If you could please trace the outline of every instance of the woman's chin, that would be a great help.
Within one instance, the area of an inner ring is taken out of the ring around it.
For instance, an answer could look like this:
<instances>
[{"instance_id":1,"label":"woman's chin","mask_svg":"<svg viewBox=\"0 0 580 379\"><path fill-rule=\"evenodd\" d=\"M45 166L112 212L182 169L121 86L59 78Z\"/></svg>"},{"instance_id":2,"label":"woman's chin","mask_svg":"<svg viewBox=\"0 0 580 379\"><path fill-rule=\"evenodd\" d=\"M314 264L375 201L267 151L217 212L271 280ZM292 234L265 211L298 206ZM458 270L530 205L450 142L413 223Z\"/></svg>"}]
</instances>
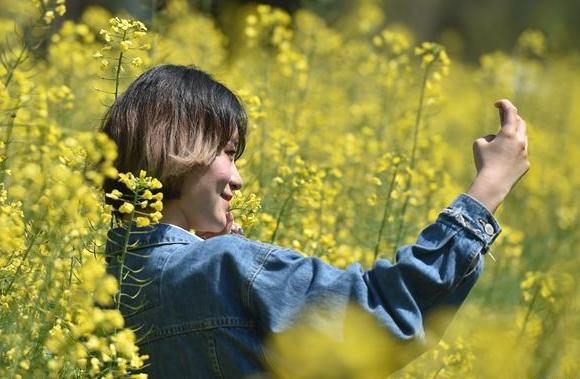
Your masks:
<instances>
[{"instance_id":1,"label":"woman's chin","mask_svg":"<svg viewBox=\"0 0 580 379\"><path fill-rule=\"evenodd\" d=\"M224 231L227 225L228 220L227 219L226 215L224 214L225 215L221 215L221 217L217 217L211 225L211 232L216 233L220 233Z\"/></svg>"},{"instance_id":2,"label":"woman's chin","mask_svg":"<svg viewBox=\"0 0 580 379\"><path fill-rule=\"evenodd\" d=\"M206 223L198 228L194 228L202 234L218 235L224 233L228 223L228 217L226 213L217 214L210 220L206 219Z\"/></svg>"}]
</instances>

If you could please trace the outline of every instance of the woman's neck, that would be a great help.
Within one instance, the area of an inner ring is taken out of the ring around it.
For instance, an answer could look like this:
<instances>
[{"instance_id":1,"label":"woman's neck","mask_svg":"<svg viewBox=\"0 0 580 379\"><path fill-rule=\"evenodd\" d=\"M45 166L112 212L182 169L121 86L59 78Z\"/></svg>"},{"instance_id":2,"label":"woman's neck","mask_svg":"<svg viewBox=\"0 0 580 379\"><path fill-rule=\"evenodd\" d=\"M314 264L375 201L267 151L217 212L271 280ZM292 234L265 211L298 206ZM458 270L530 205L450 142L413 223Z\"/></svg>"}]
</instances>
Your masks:
<instances>
[{"instance_id":1,"label":"woman's neck","mask_svg":"<svg viewBox=\"0 0 580 379\"><path fill-rule=\"evenodd\" d=\"M174 202L170 201L166 204L164 204L164 208L162 212L162 217L159 222L171 224L176 225L186 230L190 230L191 228L186 218L184 213L182 212L180 207Z\"/></svg>"}]
</instances>

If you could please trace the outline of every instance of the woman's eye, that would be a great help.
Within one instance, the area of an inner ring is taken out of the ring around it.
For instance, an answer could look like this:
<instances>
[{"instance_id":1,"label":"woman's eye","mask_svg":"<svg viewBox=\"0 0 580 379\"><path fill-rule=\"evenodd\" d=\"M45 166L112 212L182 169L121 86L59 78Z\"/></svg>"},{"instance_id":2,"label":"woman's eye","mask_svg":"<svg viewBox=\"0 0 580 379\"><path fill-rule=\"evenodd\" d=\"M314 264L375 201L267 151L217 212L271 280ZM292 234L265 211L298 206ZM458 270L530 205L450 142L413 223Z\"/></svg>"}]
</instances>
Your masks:
<instances>
[{"instance_id":1,"label":"woman's eye","mask_svg":"<svg viewBox=\"0 0 580 379\"><path fill-rule=\"evenodd\" d=\"M235 150L229 150L224 152L231 157L234 157L236 152Z\"/></svg>"}]
</instances>

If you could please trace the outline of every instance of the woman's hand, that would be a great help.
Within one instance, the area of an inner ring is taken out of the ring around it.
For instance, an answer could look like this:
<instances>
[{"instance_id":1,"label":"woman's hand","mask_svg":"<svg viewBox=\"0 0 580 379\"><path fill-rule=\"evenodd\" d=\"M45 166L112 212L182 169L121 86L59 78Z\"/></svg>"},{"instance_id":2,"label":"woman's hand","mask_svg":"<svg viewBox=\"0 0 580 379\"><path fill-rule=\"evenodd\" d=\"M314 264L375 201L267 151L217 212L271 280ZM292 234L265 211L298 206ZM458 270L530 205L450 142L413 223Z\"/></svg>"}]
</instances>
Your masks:
<instances>
[{"instance_id":1,"label":"woman's hand","mask_svg":"<svg viewBox=\"0 0 580 379\"><path fill-rule=\"evenodd\" d=\"M203 239L207 239L213 237L221 235L232 234L239 234L244 235L243 230L239 224L235 223L234 218L231 212L226 212L226 226L219 232L197 232L196 230L196 235Z\"/></svg>"},{"instance_id":2,"label":"woman's hand","mask_svg":"<svg viewBox=\"0 0 580 379\"><path fill-rule=\"evenodd\" d=\"M526 123L518 114L517 108L507 99L502 99L495 102L495 106L499 108L501 129L497 135L490 134L475 140L473 144L473 152L477 175L468 193L479 200L493 213L509 193L522 176L529 170L530 164L528 160L528 140L526 132Z\"/></svg>"}]
</instances>

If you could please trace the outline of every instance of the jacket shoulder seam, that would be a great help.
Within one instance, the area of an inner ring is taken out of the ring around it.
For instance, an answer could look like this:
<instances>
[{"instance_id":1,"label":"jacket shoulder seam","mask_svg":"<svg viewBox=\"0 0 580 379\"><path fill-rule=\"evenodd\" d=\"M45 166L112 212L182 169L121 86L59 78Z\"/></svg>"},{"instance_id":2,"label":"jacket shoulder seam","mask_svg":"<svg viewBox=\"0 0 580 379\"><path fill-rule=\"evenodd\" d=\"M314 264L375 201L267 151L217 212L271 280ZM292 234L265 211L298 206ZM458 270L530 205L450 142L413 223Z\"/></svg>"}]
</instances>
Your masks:
<instances>
[{"instance_id":1,"label":"jacket shoulder seam","mask_svg":"<svg viewBox=\"0 0 580 379\"><path fill-rule=\"evenodd\" d=\"M261 258L258 263L250 274L247 280L247 288L245 289L244 300L247 306L251 309L252 301L252 297L251 290L254 282L261 271L263 270L264 266L275 248L274 246L268 247L267 245L261 244L260 253L264 253L264 250L269 249L265 254L259 254Z\"/></svg>"}]
</instances>

